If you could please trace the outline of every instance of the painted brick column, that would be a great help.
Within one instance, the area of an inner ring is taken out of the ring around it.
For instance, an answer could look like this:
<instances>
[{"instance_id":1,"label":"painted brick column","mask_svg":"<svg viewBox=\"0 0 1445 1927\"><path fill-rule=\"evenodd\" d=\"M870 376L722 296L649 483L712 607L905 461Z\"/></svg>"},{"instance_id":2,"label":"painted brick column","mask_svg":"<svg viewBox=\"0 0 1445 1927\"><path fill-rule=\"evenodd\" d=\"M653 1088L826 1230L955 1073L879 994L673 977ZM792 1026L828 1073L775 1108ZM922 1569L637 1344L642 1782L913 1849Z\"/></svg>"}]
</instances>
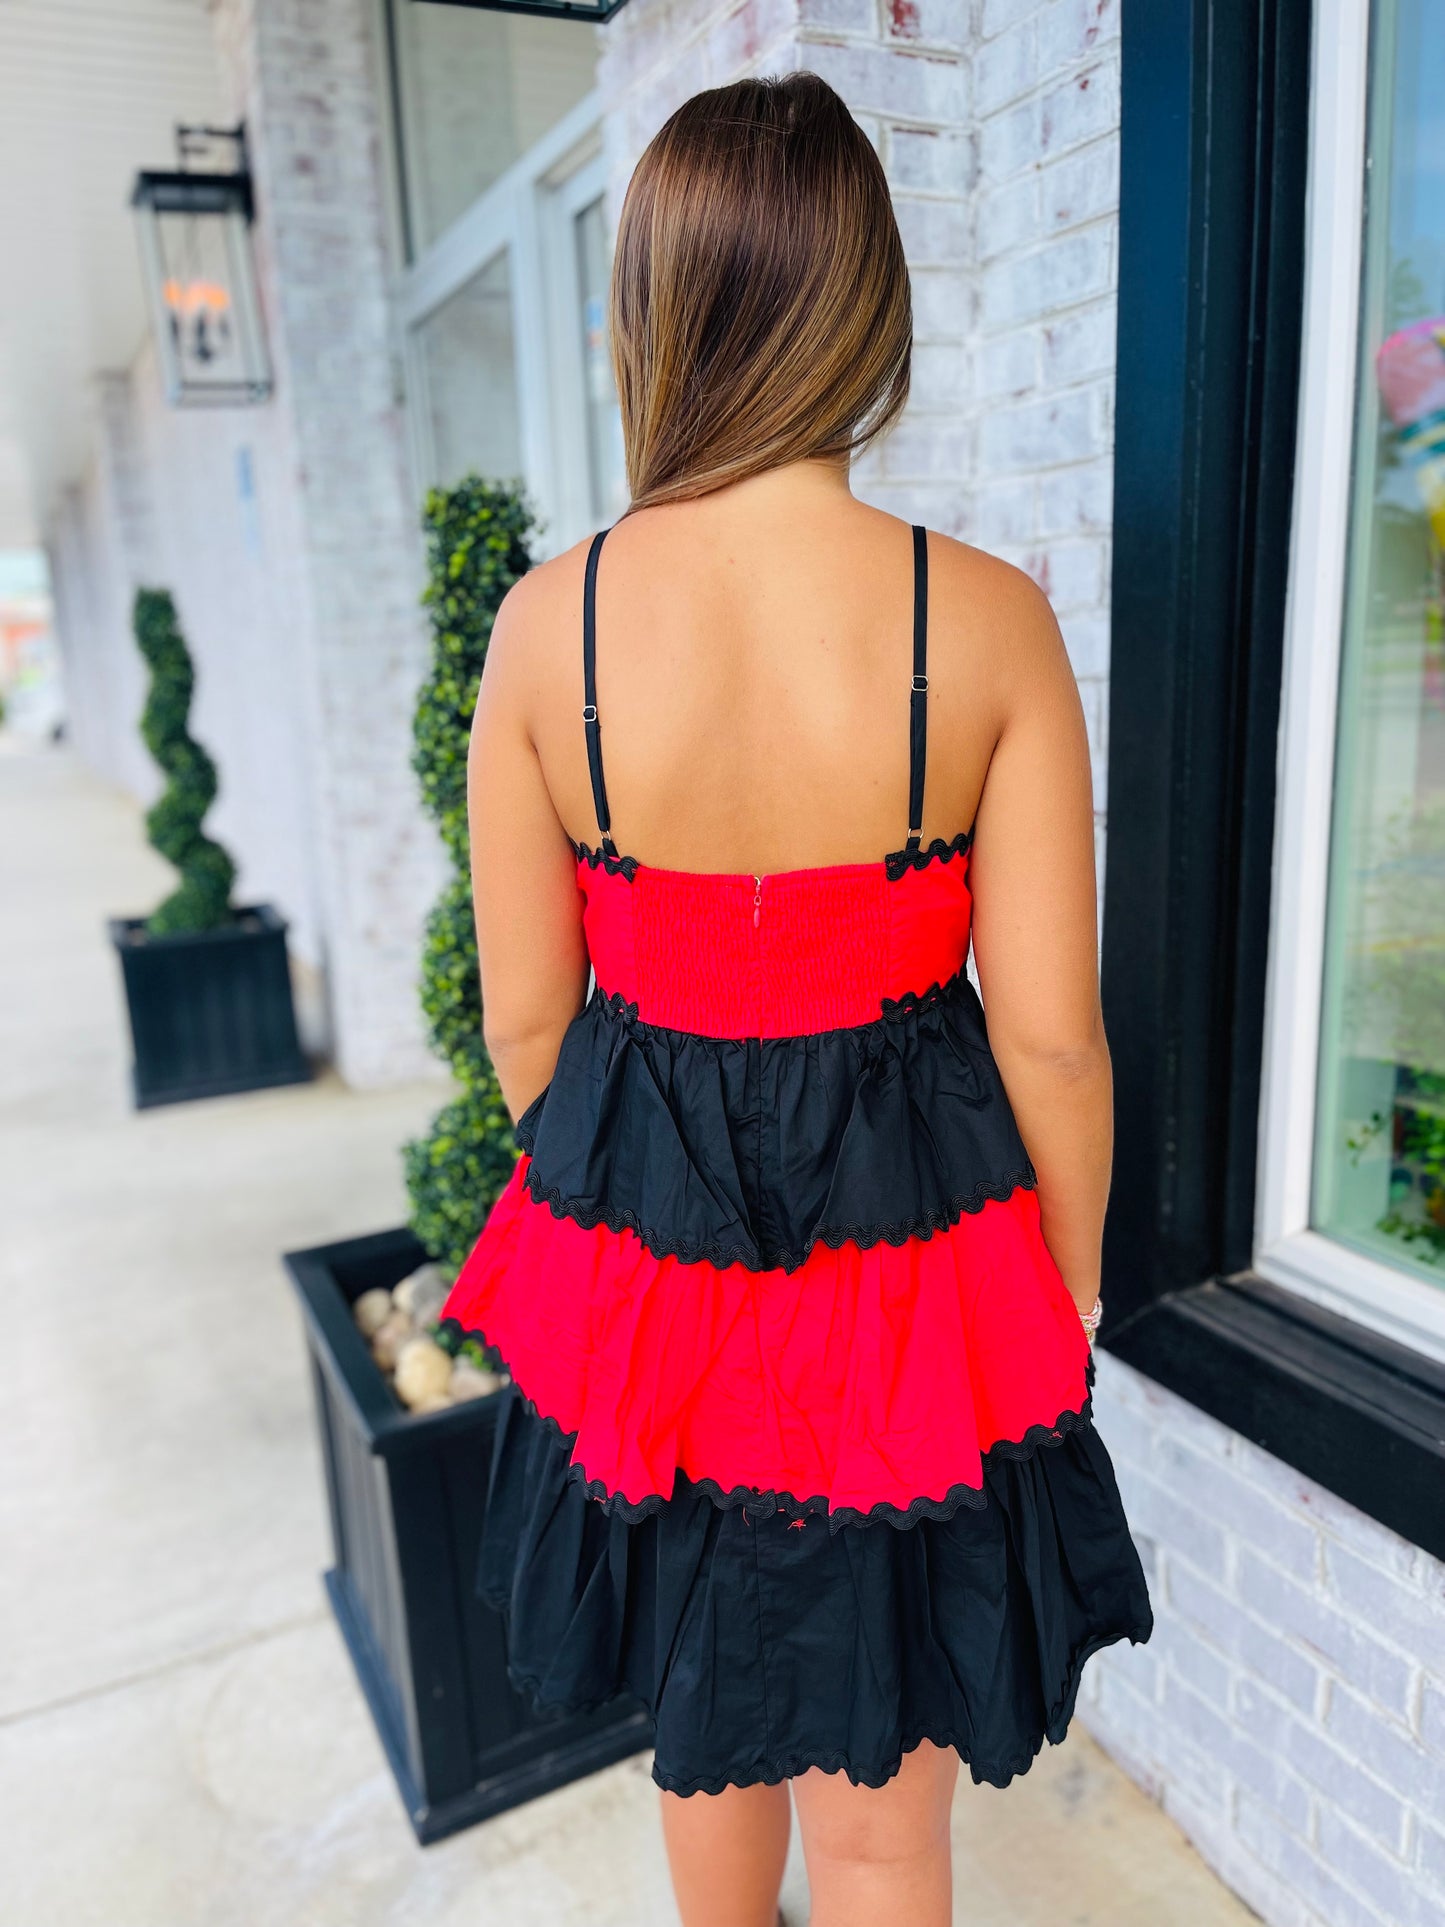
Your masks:
<instances>
[{"instance_id":1,"label":"painted brick column","mask_svg":"<svg viewBox=\"0 0 1445 1927\"><path fill-rule=\"evenodd\" d=\"M409 763L411 711L424 664L418 513L407 462L404 412L386 302L389 271L374 8L365 0L217 0L215 20L224 81L235 112L246 119L258 197L257 247L278 386L266 435L275 469L275 567L284 581L310 794L323 948L336 1062L348 1082L365 1087L434 1069L424 1047L416 991L423 920L442 873L434 836L420 810Z\"/></svg>"}]
</instances>

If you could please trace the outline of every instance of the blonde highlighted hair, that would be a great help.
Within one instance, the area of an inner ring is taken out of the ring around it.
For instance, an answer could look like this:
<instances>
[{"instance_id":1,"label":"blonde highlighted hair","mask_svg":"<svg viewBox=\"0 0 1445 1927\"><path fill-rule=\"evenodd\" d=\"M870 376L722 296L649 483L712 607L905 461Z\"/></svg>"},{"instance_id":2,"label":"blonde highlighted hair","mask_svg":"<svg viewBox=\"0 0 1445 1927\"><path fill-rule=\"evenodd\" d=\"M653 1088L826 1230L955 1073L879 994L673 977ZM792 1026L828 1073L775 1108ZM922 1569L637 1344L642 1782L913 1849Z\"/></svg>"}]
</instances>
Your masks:
<instances>
[{"instance_id":1,"label":"blonde highlighted hair","mask_svg":"<svg viewBox=\"0 0 1445 1927\"><path fill-rule=\"evenodd\" d=\"M910 284L884 172L874 150L837 93L816 75L749 80L697 94L673 114L639 160L621 212L611 283L610 326L632 508L693 497L756 473L807 457L847 457L895 421L908 396L912 340Z\"/></svg>"}]
</instances>

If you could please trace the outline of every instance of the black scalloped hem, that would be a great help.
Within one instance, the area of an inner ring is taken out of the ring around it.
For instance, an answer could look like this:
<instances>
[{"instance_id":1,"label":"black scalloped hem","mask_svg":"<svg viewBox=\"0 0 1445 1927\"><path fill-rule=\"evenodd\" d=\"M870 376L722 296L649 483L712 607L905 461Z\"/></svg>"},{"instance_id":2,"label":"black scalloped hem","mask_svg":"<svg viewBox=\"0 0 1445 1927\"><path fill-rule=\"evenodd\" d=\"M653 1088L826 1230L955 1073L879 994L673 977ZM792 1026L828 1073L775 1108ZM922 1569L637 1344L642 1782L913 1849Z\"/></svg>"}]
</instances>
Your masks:
<instances>
[{"instance_id":1,"label":"black scalloped hem","mask_svg":"<svg viewBox=\"0 0 1445 1927\"><path fill-rule=\"evenodd\" d=\"M904 1757L925 1741L956 1751L975 1784L989 1784L1000 1789L1030 1769L1046 1744L1061 1745L1073 1721L1085 1664L1097 1652L1125 1640L1134 1645L1146 1643L1152 1633L1152 1616L1132 1625L1107 1628L1082 1641L1074 1651L1050 1718L1030 1741L1002 1761L977 1760L967 1737L955 1729L926 1722L908 1727L897 1750L872 1761L841 1748L799 1749L782 1756L738 1763L706 1776L677 1775L660 1768L654 1755L650 1775L661 1790L686 1798L699 1793L715 1797L729 1787L781 1784L815 1768L828 1773L844 1773L853 1785L878 1789L897 1776ZM540 1678L508 1663L509 1684L538 1708L578 1717L639 1696L625 1688L592 1696L549 1694ZM511 1604L503 1592L483 1588L481 1597L507 1620ZM656 1708L641 1702L654 1720Z\"/></svg>"},{"instance_id":2,"label":"black scalloped hem","mask_svg":"<svg viewBox=\"0 0 1445 1927\"><path fill-rule=\"evenodd\" d=\"M880 1764L865 1763L843 1750L798 1751L779 1760L734 1767L712 1776L683 1777L659 1771L654 1758L651 1777L660 1788L686 1798L697 1792L715 1796L731 1786L776 1785L816 1767L827 1773L844 1772L853 1785L876 1789L890 1782L901 1769L903 1758L926 1740L941 1748L952 1748L968 1768L974 1784L989 1784L1001 1789L1032 1766L1046 1744L1061 1744L1073 1719L1084 1666L1094 1653L1122 1640L1138 1645L1148 1638L1148 1630L1124 1628L1100 1633L1084 1643L1074 1656L1064 1688L1061 1709L1031 1743L1002 1763L975 1760L968 1738L956 1731L930 1725L907 1728L899 1749Z\"/></svg>"},{"instance_id":3,"label":"black scalloped hem","mask_svg":"<svg viewBox=\"0 0 1445 1927\"><path fill-rule=\"evenodd\" d=\"M780 1271L789 1274L800 1269L819 1244L835 1252L850 1244L864 1251L885 1243L894 1248L952 1230L966 1216L978 1215L990 1202L1006 1202L1018 1190L1034 1191L1038 1179L1031 1167L978 1183L969 1194L951 1197L935 1211L916 1218L877 1225L852 1225L820 1228L797 1250L771 1247L761 1252L753 1245L672 1238L640 1222L635 1212L615 1207L590 1207L537 1180L533 1164L522 1179L531 1201L547 1207L555 1219L569 1220L588 1232L602 1226L615 1234L631 1233L656 1258L672 1258L686 1264L704 1263L721 1270L736 1264L755 1272Z\"/></svg>"},{"instance_id":4,"label":"black scalloped hem","mask_svg":"<svg viewBox=\"0 0 1445 1927\"><path fill-rule=\"evenodd\" d=\"M938 1498L919 1496L903 1508L883 1500L869 1508L831 1507L826 1493L800 1498L787 1491L745 1486L726 1488L710 1477L694 1477L677 1468L675 1476L723 1512L743 1508L761 1520L780 1514L794 1521L817 1515L826 1518L830 1531L883 1523L903 1531L924 1520L945 1522L962 1508L982 1509L989 1503L986 1486L957 1482ZM1051 1423L1031 1424L1019 1440L997 1440L980 1454L983 1467L1002 1460L1023 1461L1092 1424L1095 1358L1091 1347L1085 1361L1085 1397L1077 1408L1064 1408ZM549 1429L570 1453L578 1436L541 1408L518 1384L501 1350L478 1328L469 1328L450 1316L439 1322L434 1338L441 1348L454 1356L469 1339L484 1347L511 1377L512 1394L528 1416ZM569 1459L568 1478L607 1515L635 1525L668 1506L671 1494L649 1494L634 1502L587 1473L583 1464Z\"/></svg>"}]
</instances>

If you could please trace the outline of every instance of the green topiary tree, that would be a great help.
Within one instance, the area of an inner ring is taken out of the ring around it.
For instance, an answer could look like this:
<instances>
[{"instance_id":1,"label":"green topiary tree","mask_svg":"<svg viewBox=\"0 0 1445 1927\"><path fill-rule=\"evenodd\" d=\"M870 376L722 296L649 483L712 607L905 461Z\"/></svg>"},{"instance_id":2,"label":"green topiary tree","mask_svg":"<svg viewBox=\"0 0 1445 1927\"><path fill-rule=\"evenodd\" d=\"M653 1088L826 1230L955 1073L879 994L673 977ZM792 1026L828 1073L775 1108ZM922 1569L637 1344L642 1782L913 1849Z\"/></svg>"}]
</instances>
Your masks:
<instances>
[{"instance_id":1,"label":"green topiary tree","mask_svg":"<svg viewBox=\"0 0 1445 1927\"><path fill-rule=\"evenodd\" d=\"M489 1207L512 1173L517 1156L511 1121L482 1038L482 1013L471 887L466 782L469 735L492 625L505 593L532 565L528 542L535 520L519 493L470 476L451 489L430 491L424 509L429 578L423 601L431 616L434 654L415 709L413 766L420 779L424 805L437 823L454 872L427 920L420 998L434 1049L450 1063L460 1091L434 1120L429 1134L406 1145L404 1155L413 1230L439 1263L454 1274L470 1250Z\"/></svg>"},{"instance_id":2,"label":"green topiary tree","mask_svg":"<svg viewBox=\"0 0 1445 1927\"><path fill-rule=\"evenodd\" d=\"M232 920L230 897L236 869L226 850L202 833L201 824L217 792L217 773L211 757L188 733L187 723L194 687L194 668L180 629L172 596L162 589L138 589L133 610L134 635L152 676L140 724L145 745L168 779L165 791L145 817L150 842L180 873L180 886L146 920L146 929L157 936L207 931Z\"/></svg>"}]
</instances>

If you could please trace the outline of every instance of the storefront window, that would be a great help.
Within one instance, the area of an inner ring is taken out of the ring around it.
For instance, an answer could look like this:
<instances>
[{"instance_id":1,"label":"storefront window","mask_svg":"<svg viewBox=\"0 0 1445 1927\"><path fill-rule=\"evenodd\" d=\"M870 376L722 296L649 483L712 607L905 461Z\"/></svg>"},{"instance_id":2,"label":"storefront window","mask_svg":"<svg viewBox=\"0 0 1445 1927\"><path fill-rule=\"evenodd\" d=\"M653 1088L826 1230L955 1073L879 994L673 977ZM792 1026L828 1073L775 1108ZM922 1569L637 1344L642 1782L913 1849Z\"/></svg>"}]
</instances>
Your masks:
<instances>
[{"instance_id":1,"label":"storefront window","mask_svg":"<svg viewBox=\"0 0 1445 1927\"><path fill-rule=\"evenodd\" d=\"M1436 0L1379 0L1374 15L1360 354L1336 772L1313 1219L1318 1230L1445 1286L1445 561L1445 8Z\"/></svg>"},{"instance_id":2,"label":"storefront window","mask_svg":"<svg viewBox=\"0 0 1445 1927\"><path fill-rule=\"evenodd\" d=\"M596 32L576 21L539 19L456 5L390 0L403 180L412 255L422 253L512 164L589 92L595 81L597 54Z\"/></svg>"},{"instance_id":3,"label":"storefront window","mask_svg":"<svg viewBox=\"0 0 1445 1927\"><path fill-rule=\"evenodd\" d=\"M606 326L606 305L610 268L610 248L605 224L603 200L599 195L574 216L581 321L592 520L609 523L623 512L628 502L620 413L614 384Z\"/></svg>"},{"instance_id":4,"label":"storefront window","mask_svg":"<svg viewBox=\"0 0 1445 1927\"><path fill-rule=\"evenodd\" d=\"M513 295L509 252L498 254L419 324L415 331L416 359L421 373L430 442L431 481L448 487L472 470L501 481L519 477L522 469L513 324Z\"/></svg>"}]
</instances>

